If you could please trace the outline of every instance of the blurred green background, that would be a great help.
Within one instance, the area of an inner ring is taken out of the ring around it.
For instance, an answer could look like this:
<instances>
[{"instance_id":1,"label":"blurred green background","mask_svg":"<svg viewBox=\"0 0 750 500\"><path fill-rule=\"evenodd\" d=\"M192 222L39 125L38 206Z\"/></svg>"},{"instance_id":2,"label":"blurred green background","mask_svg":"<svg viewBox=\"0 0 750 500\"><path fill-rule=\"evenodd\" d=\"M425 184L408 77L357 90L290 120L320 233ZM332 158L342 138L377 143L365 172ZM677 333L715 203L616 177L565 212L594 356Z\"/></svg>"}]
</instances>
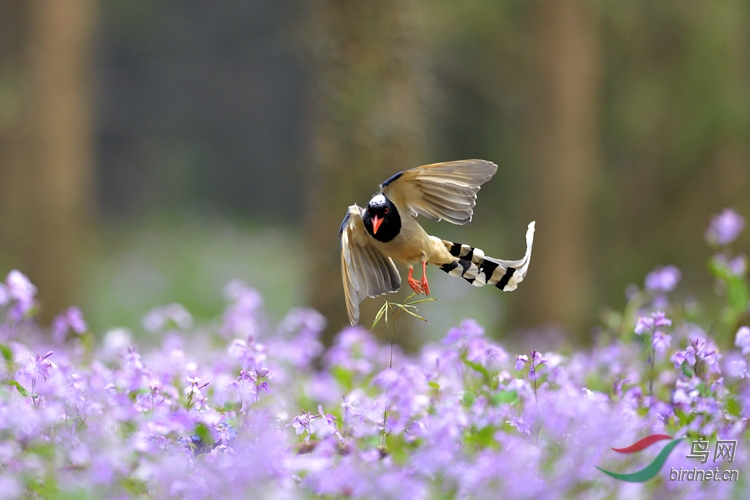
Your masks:
<instances>
[{"instance_id":1,"label":"blurred green background","mask_svg":"<svg viewBox=\"0 0 750 500\"><path fill-rule=\"evenodd\" d=\"M365 204L380 182L395 172L425 163L470 158L494 160L500 171L480 192L473 222L466 227L424 223L431 234L480 247L489 255L510 260L522 257L526 224L537 220L535 247L528 277L512 295L473 287L430 268L431 287L439 301L420 308L432 325L413 329L412 345L439 336L463 317L476 317L492 334L511 338L534 328L554 344L562 338L585 344L603 306L622 307L625 288L658 265L673 264L683 270L683 293L712 294L704 232L711 215L728 206L750 216L750 0L683 1L487 0L456 2L445 0L289 0L285 1L67 0L33 2L0 0L0 271L18 267L38 285L43 314L47 321L69 305L80 304L94 331L122 325L141 333L140 317L157 305L180 301L200 320L216 317L223 307L222 286L236 277L261 290L273 322L293 306L312 305L329 317L329 334L346 324L339 270L338 225L350 203ZM383 301L367 300L362 317L366 325ZM747 230L739 243L747 249Z\"/></svg>"}]
</instances>

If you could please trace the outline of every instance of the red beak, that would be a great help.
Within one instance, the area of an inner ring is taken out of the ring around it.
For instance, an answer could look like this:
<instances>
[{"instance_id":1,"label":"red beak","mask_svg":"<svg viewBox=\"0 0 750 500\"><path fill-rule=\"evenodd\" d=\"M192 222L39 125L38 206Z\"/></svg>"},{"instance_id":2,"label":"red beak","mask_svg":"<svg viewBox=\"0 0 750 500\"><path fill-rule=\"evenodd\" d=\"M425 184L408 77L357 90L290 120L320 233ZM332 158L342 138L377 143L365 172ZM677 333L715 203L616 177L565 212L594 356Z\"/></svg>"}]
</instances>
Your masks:
<instances>
[{"instance_id":1,"label":"red beak","mask_svg":"<svg viewBox=\"0 0 750 500\"><path fill-rule=\"evenodd\" d=\"M384 220L376 215L372 217L373 227L373 234L376 234L379 228L383 221Z\"/></svg>"}]
</instances>

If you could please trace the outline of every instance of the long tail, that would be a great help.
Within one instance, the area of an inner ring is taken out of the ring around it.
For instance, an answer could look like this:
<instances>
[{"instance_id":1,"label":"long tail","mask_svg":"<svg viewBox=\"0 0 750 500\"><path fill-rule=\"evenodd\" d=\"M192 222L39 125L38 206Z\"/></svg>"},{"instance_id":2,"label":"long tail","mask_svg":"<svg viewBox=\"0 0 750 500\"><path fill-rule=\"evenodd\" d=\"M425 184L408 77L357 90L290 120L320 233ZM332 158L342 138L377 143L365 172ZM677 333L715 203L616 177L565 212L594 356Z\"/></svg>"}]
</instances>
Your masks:
<instances>
[{"instance_id":1,"label":"long tail","mask_svg":"<svg viewBox=\"0 0 750 500\"><path fill-rule=\"evenodd\" d=\"M444 271L452 276L461 277L475 286L493 285L504 291L513 291L526 275L529 266L535 228L535 222L531 222L528 226L526 237L527 248L525 255L522 259L514 261L501 260L485 256L483 250L463 244L442 240L448 250L456 259L452 262L439 267Z\"/></svg>"}]
</instances>

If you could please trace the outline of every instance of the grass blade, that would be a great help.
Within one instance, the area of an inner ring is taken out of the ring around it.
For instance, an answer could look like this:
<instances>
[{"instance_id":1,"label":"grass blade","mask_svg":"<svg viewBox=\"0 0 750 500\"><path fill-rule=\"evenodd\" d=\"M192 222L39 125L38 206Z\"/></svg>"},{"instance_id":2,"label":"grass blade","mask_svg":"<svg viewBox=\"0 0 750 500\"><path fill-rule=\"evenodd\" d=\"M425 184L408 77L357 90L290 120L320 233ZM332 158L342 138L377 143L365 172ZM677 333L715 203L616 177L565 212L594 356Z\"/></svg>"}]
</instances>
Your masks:
<instances>
[{"instance_id":1,"label":"grass blade","mask_svg":"<svg viewBox=\"0 0 750 500\"><path fill-rule=\"evenodd\" d=\"M388 301L386 301L377 314L372 325L371 330L372 331L383 316L386 311L388 305ZM386 316L386 323L387 321L387 314Z\"/></svg>"}]
</instances>

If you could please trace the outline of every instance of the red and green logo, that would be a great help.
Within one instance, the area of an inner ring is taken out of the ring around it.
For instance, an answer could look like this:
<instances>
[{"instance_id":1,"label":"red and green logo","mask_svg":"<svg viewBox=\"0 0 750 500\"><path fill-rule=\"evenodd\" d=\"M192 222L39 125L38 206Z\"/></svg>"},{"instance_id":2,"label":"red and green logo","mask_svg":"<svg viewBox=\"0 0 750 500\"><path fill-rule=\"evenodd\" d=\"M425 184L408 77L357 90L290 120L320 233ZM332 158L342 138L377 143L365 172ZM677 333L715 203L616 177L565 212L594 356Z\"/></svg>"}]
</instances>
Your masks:
<instances>
[{"instance_id":1,"label":"red and green logo","mask_svg":"<svg viewBox=\"0 0 750 500\"><path fill-rule=\"evenodd\" d=\"M644 482L653 478L661 470L667 459L678 443L685 438L679 438L675 439L670 436L663 434L654 434L645 437L630 446L623 448L612 448L615 452L622 453L634 453L639 452L657 442L664 440L671 440L646 467L638 471L631 473L618 473L606 470L597 466L599 470L610 476L623 481L634 482Z\"/></svg>"}]
</instances>

